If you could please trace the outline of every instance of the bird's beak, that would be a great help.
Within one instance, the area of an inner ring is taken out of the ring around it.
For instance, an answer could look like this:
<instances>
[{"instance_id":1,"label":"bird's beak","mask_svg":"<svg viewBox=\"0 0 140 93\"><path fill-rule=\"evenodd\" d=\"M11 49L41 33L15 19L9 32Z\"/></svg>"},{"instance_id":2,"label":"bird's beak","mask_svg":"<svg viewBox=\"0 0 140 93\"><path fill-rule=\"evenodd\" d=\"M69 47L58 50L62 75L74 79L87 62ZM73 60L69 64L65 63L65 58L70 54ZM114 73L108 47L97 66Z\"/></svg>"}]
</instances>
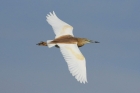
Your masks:
<instances>
[{"instance_id":1,"label":"bird's beak","mask_svg":"<svg viewBox=\"0 0 140 93\"><path fill-rule=\"evenodd\" d=\"M95 41L95 43L99 43L101 42Z\"/></svg>"},{"instance_id":2,"label":"bird's beak","mask_svg":"<svg viewBox=\"0 0 140 93\"><path fill-rule=\"evenodd\" d=\"M91 40L89 40L89 43L95 43Z\"/></svg>"},{"instance_id":3,"label":"bird's beak","mask_svg":"<svg viewBox=\"0 0 140 93\"><path fill-rule=\"evenodd\" d=\"M101 42L89 40L89 43L99 43Z\"/></svg>"}]
</instances>

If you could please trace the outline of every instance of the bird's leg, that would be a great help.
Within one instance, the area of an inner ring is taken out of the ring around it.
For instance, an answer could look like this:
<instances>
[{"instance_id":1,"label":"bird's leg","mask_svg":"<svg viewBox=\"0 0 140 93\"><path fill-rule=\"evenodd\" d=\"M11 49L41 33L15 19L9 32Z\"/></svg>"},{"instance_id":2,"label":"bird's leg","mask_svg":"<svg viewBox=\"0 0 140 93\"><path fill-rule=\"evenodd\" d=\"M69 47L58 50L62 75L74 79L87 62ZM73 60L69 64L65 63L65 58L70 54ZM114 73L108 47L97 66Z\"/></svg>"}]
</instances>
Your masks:
<instances>
[{"instance_id":1,"label":"bird's leg","mask_svg":"<svg viewBox=\"0 0 140 93\"><path fill-rule=\"evenodd\" d=\"M35 45L43 46L47 46L47 43L42 41L39 43Z\"/></svg>"},{"instance_id":2,"label":"bird's leg","mask_svg":"<svg viewBox=\"0 0 140 93\"><path fill-rule=\"evenodd\" d=\"M47 43L42 41L41 42L36 44L36 45L43 46L47 46ZM56 44L55 47L59 48L58 44L57 46Z\"/></svg>"}]
</instances>

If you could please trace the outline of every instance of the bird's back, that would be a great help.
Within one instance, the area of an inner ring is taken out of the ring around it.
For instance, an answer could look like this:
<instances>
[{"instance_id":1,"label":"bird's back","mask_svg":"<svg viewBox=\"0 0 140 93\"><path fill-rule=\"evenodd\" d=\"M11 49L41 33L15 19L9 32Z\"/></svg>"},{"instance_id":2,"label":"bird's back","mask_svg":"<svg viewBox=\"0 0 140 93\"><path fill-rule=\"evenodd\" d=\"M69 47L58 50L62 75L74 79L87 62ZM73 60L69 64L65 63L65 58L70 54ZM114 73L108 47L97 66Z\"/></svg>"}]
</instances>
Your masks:
<instances>
[{"instance_id":1,"label":"bird's back","mask_svg":"<svg viewBox=\"0 0 140 93\"><path fill-rule=\"evenodd\" d=\"M70 35L65 35L60 37L59 37L53 40L51 43L59 43L70 44L74 44L78 42L77 40L78 39Z\"/></svg>"},{"instance_id":2,"label":"bird's back","mask_svg":"<svg viewBox=\"0 0 140 93\"><path fill-rule=\"evenodd\" d=\"M81 47L86 43L84 43L82 38L74 37L70 35L64 35L62 36L57 38L50 42L51 43L56 43L54 44L58 43L69 44L73 44L77 43L78 48L79 47Z\"/></svg>"}]
</instances>

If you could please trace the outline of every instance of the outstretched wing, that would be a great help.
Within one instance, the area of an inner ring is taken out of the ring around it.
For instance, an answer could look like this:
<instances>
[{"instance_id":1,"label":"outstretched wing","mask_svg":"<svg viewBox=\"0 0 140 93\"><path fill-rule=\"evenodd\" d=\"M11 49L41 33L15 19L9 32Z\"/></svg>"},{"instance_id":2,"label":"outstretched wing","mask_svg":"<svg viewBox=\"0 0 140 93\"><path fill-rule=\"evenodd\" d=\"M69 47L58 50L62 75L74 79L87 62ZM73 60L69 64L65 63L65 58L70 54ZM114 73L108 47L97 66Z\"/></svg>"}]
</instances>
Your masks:
<instances>
[{"instance_id":1,"label":"outstretched wing","mask_svg":"<svg viewBox=\"0 0 140 93\"><path fill-rule=\"evenodd\" d=\"M51 13L47 15L46 18L47 18L46 21L51 25L53 29L55 34L56 34L56 37L55 38L59 37L63 35L72 35L73 37L73 27L61 20L57 17L54 11L52 12L54 13L49 12Z\"/></svg>"},{"instance_id":2,"label":"outstretched wing","mask_svg":"<svg viewBox=\"0 0 140 93\"><path fill-rule=\"evenodd\" d=\"M87 82L86 67L86 63L85 58L82 54L77 46L77 44L56 44L60 47L60 51L61 51L64 58L68 65L69 70L72 75L75 76L75 77L77 80L78 81L81 83L85 83Z\"/></svg>"}]
</instances>

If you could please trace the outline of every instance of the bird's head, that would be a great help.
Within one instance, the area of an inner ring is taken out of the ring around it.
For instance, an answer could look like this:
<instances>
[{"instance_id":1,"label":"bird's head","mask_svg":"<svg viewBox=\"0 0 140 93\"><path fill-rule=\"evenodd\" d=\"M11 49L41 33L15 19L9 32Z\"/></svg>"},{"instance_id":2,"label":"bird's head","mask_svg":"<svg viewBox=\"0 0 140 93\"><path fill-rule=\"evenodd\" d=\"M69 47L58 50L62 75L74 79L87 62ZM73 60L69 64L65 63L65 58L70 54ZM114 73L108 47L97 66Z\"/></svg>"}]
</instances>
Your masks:
<instances>
[{"instance_id":1,"label":"bird's head","mask_svg":"<svg viewBox=\"0 0 140 93\"><path fill-rule=\"evenodd\" d=\"M97 41L90 40L86 38L82 38L84 43L84 44L91 43L100 43Z\"/></svg>"}]
</instances>

